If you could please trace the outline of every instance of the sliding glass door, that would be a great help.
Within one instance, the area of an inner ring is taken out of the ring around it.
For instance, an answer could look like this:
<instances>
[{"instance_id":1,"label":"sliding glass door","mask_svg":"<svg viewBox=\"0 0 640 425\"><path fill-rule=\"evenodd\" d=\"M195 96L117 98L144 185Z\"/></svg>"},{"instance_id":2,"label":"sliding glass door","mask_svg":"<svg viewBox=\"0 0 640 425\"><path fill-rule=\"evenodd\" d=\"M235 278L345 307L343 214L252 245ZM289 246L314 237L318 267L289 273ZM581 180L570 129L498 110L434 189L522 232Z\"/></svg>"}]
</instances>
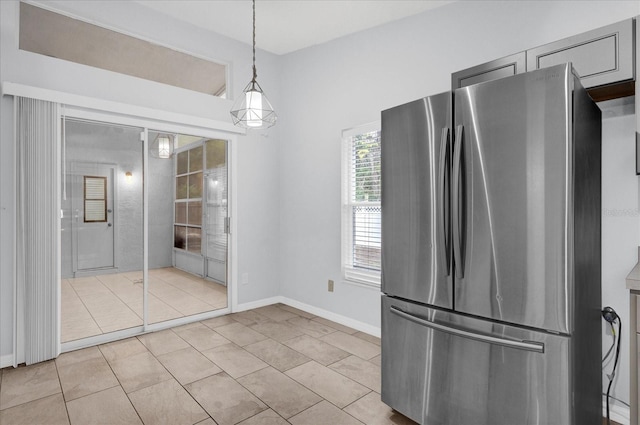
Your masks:
<instances>
[{"instance_id":1,"label":"sliding glass door","mask_svg":"<svg viewBox=\"0 0 640 425\"><path fill-rule=\"evenodd\" d=\"M71 349L211 316L228 307L228 213L227 140L202 136L186 135L172 127L154 129L146 125L130 125L136 121L128 118L126 124L85 118L79 112L80 117L67 116L63 121L62 178L62 228L61 232L62 270L61 343Z\"/></svg>"}]
</instances>

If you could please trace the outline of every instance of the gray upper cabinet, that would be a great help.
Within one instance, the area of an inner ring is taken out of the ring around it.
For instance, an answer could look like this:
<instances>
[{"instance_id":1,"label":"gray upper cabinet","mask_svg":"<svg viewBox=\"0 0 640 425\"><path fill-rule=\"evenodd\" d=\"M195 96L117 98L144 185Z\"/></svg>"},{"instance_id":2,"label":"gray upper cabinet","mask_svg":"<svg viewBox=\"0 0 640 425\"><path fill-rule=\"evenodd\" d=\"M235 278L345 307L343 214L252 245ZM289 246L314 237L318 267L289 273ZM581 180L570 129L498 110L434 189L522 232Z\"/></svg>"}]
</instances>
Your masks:
<instances>
[{"instance_id":1,"label":"gray upper cabinet","mask_svg":"<svg viewBox=\"0 0 640 425\"><path fill-rule=\"evenodd\" d=\"M516 54L505 57L480 65L457 72L452 75L452 88L453 90L475 84L505 77L525 72L526 70L526 55L524 51Z\"/></svg>"},{"instance_id":2,"label":"gray upper cabinet","mask_svg":"<svg viewBox=\"0 0 640 425\"><path fill-rule=\"evenodd\" d=\"M587 89L604 85L615 84L634 79L633 49L634 23L633 18L603 27L538 47L527 51L527 71L533 70L571 61L581 80L582 85Z\"/></svg>"}]
</instances>

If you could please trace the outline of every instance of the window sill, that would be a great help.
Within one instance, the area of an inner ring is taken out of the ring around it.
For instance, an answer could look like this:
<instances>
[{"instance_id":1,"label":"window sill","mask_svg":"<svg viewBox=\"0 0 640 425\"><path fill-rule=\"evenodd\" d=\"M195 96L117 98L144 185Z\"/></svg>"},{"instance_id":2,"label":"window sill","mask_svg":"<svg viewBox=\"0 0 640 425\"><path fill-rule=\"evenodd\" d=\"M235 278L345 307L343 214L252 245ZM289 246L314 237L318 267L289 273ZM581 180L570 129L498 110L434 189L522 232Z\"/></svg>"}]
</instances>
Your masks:
<instances>
[{"instance_id":1,"label":"window sill","mask_svg":"<svg viewBox=\"0 0 640 425\"><path fill-rule=\"evenodd\" d=\"M379 290L381 289L381 279L379 274L363 272L349 268L344 270L343 275L343 282L350 284L369 288Z\"/></svg>"}]
</instances>

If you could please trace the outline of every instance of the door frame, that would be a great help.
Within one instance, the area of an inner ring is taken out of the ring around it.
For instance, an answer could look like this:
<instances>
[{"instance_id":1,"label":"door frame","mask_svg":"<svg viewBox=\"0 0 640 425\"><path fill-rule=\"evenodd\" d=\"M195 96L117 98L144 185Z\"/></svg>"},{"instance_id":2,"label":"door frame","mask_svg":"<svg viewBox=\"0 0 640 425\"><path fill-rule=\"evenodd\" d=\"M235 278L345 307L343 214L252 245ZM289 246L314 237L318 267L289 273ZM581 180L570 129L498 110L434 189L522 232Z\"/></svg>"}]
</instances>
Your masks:
<instances>
[{"instance_id":1,"label":"door frame","mask_svg":"<svg viewBox=\"0 0 640 425\"><path fill-rule=\"evenodd\" d=\"M119 112L64 105L64 110L60 118L129 126L142 128L141 138L143 143L143 265L144 293L148 295L148 222L149 216L148 201L148 178L149 148L148 131L160 131L170 133L195 135L208 138L227 140L228 206L228 214L231 223L227 250L228 254L227 269L227 307L225 308L157 323L148 324L148 296L143 296L143 325L110 333L64 343L58 342L61 352L65 352L118 340L125 338L194 322L227 314L237 310L238 302L238 291L236 279L238 275L237 254L237 221L234 216L237 209L237 133L189 123L192 119L196 123L201 120L175 114L175 120L159 120L145 116L129 115ZM57 306L59 318L61 314L61 302Z\"/></svg>"},{"instance_id":2,"label":"door frame","mask_svg":"<svg viewBox=\"0 0 640 425\"><path fill-rule=\"evenodd\" d=\"M71 219L72 271L74 277L82 277L88 275L114 273L118 273L119 257L119 250L117 232L117 204L118 200L116 164L108 163L96 163L109 171L109 181L111 192L111 203L112 205L111 220L113 236L113 266L109 267L78 270L78 238L78 230L77 221ZM71 166L67 171L67 176L83 176L85 172L84 166L90 164L97 164L79 160L80 161L73 161ZM72 183L71 194L71 200L72 210L75 210L75 202L80 202L74 196L73 185ZM107 186L107 193L109 193L109 186Z\"/></svg>"}]
</instances>

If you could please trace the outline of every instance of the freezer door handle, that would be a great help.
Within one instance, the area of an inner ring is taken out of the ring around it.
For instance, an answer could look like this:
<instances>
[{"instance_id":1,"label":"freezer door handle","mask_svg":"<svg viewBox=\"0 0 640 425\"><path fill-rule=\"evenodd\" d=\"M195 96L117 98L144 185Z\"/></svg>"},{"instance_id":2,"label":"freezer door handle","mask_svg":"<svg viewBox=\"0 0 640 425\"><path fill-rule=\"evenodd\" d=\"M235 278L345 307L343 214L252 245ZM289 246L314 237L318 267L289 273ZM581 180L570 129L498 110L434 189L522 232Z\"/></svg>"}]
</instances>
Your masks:
<instances>
[{"instance_id":1,"label":"freezer door handle","mask_svg":"<svg viewBox=\"0 0 640 425\"><path fill-rule=\"evenodd\" d=\"M394 314L420 325L461 337L491 344L504 346L511 348L541 353L544 353L544 343L530 341L509 339L495 336L477 333L473 331L461 329L440 324L421 318L406 312L392 305L389 310Z\"/></svg>"},{"instance_id":2,"label":"freezer door handle","mask_svg":"<svg viewBox=\"0 0 640 425\"><path fill-rule=\"evenodd\" d=\"M448 277L451 272L450 228L449 213L450 197L449 170L450 146L449 127L442 128L439 164L440 176L439 174L440 181L438 187L438 201L440 206L441 222L439 227L442 232L442 239L444 242L446 266L446 273Z\"/></svg>"},{"instance_id":3,"label":"freezer door handle","mask_svg":"<svg viewBox=\"0 0 640 425\"><path fill-rule=\"evenodd\" d=\"M464 277L463 252L465 199L464 188L460 189L463 183L462 171L462 163L463 141L464 134L462 125L456 126L456 133L454 143L453 173L452 182L452 217L451 217L453 233L453 247L456 278L460 279Z\"/></svg>"}]
</instances>

